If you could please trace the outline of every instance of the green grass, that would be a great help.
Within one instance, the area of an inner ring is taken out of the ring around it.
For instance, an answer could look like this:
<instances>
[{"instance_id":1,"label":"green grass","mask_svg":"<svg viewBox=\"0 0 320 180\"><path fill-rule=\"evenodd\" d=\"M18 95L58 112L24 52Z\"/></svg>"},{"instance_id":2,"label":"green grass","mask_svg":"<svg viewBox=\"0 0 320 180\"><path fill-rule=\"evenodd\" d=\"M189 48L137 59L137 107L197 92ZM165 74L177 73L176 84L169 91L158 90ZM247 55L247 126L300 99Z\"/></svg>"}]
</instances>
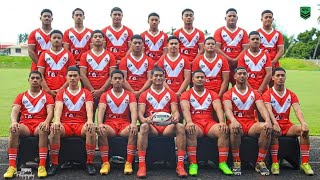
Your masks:
<instances>
[{"instance_id":1,"label":"green grass","mask_svg":"<svg viewBox=\"0 0 320 180\"><path fill-rule=\"evenodd\" d=\"M9 56L0 56L0 69L14 68L15 69L29 69L31 66L31 62L32 62L30 57L26 57L22 56L21 57Z\"/></svg>"},{"instance_id":2,"label":"green grass","mask_svg":"<svg viewBox=\"0 0 320 180\"><path fill-rule=\"evenodd\" d=\"M281 60L280 58L280 63L281 67L285 68L287 70L298 70L315 71L320 71L320 66L318 66L315 64L309 61L309 62L305 60L289 58L282 58Z\"/></svg>"}]
</instances>

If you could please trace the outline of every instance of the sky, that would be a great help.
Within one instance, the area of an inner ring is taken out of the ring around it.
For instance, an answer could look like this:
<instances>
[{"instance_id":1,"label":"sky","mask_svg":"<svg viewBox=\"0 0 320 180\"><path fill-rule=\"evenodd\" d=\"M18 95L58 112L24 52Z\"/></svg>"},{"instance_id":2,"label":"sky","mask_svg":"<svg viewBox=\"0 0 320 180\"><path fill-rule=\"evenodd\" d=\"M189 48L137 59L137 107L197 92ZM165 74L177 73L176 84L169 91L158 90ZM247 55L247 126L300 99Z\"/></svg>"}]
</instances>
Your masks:
<instances>
[{"instance_id":1,"label":"sky","mask_svg":"<svg viewBox=\"0 0 320 180\"><path fill-rule=\"evenodd\" d=\"M165 32L171 31L171 27L178 28L183 26L181 15L183 9L188 8L193 9L195 14L194 26L202 31L206 30L213 35L214 31L218 28L225 25L224 19L226 10L231 7L236 9L238 13L238 26L244 28L248 33L261 27L262 25L260 18L262 10L269 9L273 11L275 20L279 30L289 36L298 34L314 27L320 30L320 26L317 22L317 17L320 16L320 0L222 0L220 1L206 0L110 0L49 0L11 0L0 5L0 15L1 19L0 28L0 43L10 42L16 43L20 33L29 33L33 30L41 26L40 15L41 10L45 8L51 9L53 13L53 17L52 28L64 31L73 26L72 11L77 7L82 8L85 12L85 18L84 25L92 30L101 29L111 24L110 12L113 7L120 7L123 11L124 16L122 23L132 29L135 34L139 34L148 29L147 18L149 13L155 12L160 15L160 23L159 28ZM300 17L300 6L307 6L311 7L311 17L305 20Z\"/></svg>"}]
</instances>

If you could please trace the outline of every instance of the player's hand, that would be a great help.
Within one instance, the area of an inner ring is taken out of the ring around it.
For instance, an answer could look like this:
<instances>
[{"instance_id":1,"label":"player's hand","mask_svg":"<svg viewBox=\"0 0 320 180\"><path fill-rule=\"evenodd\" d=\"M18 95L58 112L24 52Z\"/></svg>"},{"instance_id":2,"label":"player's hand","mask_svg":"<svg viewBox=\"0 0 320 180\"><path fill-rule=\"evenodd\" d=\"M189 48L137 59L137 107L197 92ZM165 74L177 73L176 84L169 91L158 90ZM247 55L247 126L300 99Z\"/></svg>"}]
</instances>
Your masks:
<instances>
[{"instance_id":1,"label":"player's hand","mask_svg":"<svg viewBox=\"0 0 320 180\"><path fill-rule=\"evenodd\" d=\"M302 123L301 126L301 135L304 139L305 138L308 136L309 130L309 129L306 123Z\"/></svg>"},{"instance_id":2,"label":"player's hand","mask_svg":"<svg viewBox=\"0 0 320 180\"><path fill-rule=\"evenodd\" d=\"M10 127L10 131L11 133L15 133L18 132L20 126L19 123L15 122L11 123Z\"/></svg>"},{"instance_id":3,"label":"player's hand","mask_svg":"<svg viewBox=\"0 0 320 180\"><path fill-rule=\"evenodd\" d=\"M273 131L273 127L271 123L269 122L265 122L263 125L263 127L266 133L267 137L271 136Z\"/></svg>"},{"instance_id":4,"label":"player's hand","mask_svg":"<svg viewBox=\"0 0 320 180\"><path fill-rule=\"evenodd\" d=\"M96 130L95 125L94 123L90 121L91 122L87 122L86 121L85 126L87 128L87 132L88 131L91 133L95 132L95 128Z\"/></svg>"},{"instance_id":5,"label":"player's hand","mask_svg":"<svg viewBox=\"0 0 320 180\"><path fill-rule=\"evenodd\" d=\"M39 129L42 131L47 132L49 132L50 124L50 123L45 122L41 122L39 125Z\"/></svg>"},{"instance_id":6,"label":"player's hand","mask_svg":"<svg viewBox=\"0 0 320 180\"><path fill-rule=\"evenodd\" d=\"M48 92L51 96L56 97L57 94L58 93L52 90L49 90Z\"/></svg>"},{"instance_id":7,"label":"player's hand","mask_svg":"<svg viewBox=\"0 0 320 180\"><path fill-rule=\"evenodd\" d=\"M185 128L188 134L190 134L190 135L196 132L196 127L194 123L192 122L188 122L190 123L187 123Z\"/></svg>"},{"instance_id":8,"label":"player's hand","mask_svg":"<svg viewBox=\"0 0 320 180\"><path fill-rule=\"evenodd\" d=\"M273 126L273 135L271 136L275 137L279 137L281 134L281 129L278 123L275 123Z\"/></svg>"},{"instance_id":9,"label":"player's hand","mask_svg":"<svg viewBox=\"0 0 320 180\"><path fill-rule=\"evenodd\" d=\"M133 92L136 98L137 99L138 99L141 93L140 91L135 91Z\"/></svg>"},{"instance_id":10,"label":"player's hand","mask_svg":"<svg viewBox=\"0 0 320 180\"><path fill-rule=\"evenodd\" d=\"M242 133L242 128L241 124L237 121L234 121L230 123L230 132L233 133L234 136L237 136Z\"/></svg>"},{"instance_id":11,"label":"player's hand","mask_svg":"<svg viewBox=\"0 0 320 180\"><path fill-rule=\"evenodd\" d=\"M172 123L175 124L179 123L179 119L178 118L171 115L171 117L170 118Z\"/></svg>"},{"instance_id":12,"label":"player's hand","mask_svg":"<svg viewBox=\"0 0 320 180\"><path fill-rule=\"evenodd\" d=\"M96 99L97 99L102 95L103 91L99 89L100 90L94 90L91 92L95 100Z\"/></svg>"},{"instance_id":13,"label":"player's hand","mask_svg":"<svg viewBox=\"0 0 320 180\"><path fill-rule=\"evenodd\" d=\"M275 65L277 61L272 60L271 63L272 63L272 67L275 67Z\"/></svg>"},{"instance_id":14,"label":"player's hand","mask_svg":"<svg viewBox=\"0 0 320 180\"><path fill-rule=\"evenodd\" d=\"M177 93L179 92L175 93L178 99L180 99L181 93Z\"/></svg>"},{"instance_id":15,"label":"player's hand","mask_svg":"<svg viewBox=\"0 0 320 180\"><path fill-rule=\"evenodd\" d=\"M261 95L263 93L263 89L260 88L256 91Z\"/></svg>"},{"instance_id":16,"label":"player's hand","mask_svg":"<svg viewBox=\"0 0 320 180\"><path fill-rule=\"evenodd\" d=\"M51 129L53 132L53 134L56 134L59 130L60 132L61 127L62 129L61 124L62 126L61 122L55 122L51 125Z\"/></svg>"},{"instance_id":17,"label":"player's hand","mask_svg":"<svg viewBox=\"0 0 320 180\"><path fill-rule=\"evenodd\" d=\"M235 66L236 68L237 64L237 59L233 58L227 58L228 61L230 66Z\"/></svg>"},{"instance_id":18,"label":"player's hand","mask_svg":"<svg viewBox=\"0 0 320 180\"><path fill-rule=\"evenodd\" d=\"M129 126L129 129L128 129L130 133L134 134L132 135L137 135L138 131L138 129L135 123L131 123Z\"/></svg>"},{"instance_id":19,"label":"player's hand","mask_svg":"<svg viewBox=\"0 0 320 180\"><path fill-rule=\"evenodd\" d=\"M219 128L218 126L219 130L220 131L224 133L228 133L229 131L229 129L227 125L225 124L227 123L219 123Z\"/></svg>"},{"instance_id":20,"label":"player's hand","mask_svg":"<svg viewBox=\"0 0 320 180\"><path fill-rule=\"evenodd\" d=\"M153 113L152 115L144 119L144 122L149 124L153 124L153 120L152 122L153 116L157 113Z\"/></svg>"},{"instance_id":21,"label":"player's hand","mask_svg":"<svg viewBox=\"0 0 320 180\"><path fill-rule=\"evenodd\" d=\"M106 126L103 124L99 124L97 128L98 134L100 136L104 135L107 130L107 126Z\"/></svg>"}]
</instances>

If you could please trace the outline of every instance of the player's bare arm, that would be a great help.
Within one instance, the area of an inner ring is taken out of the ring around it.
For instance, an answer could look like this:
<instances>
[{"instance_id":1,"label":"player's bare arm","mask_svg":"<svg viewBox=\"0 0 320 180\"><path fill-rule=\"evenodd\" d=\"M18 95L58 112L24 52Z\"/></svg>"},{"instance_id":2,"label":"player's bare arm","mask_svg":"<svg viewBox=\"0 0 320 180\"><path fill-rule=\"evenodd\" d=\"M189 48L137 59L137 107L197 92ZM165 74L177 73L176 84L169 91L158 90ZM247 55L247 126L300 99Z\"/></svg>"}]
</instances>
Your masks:
<instances>
[{"instance_id":1,"label":"player's bare arm","mask_svg":"<svg viewBox=\"0 0 320 180\"><path fill-rule=\"evenodd\" d=\"M61 118L63 107L63 102L61 101L56 101L55 104L55 110L54 114L55 120L53 124L51 125L51 129L53 132L53 134L56 134L58 130L59 131L62 127L61 126Z\"/></svg>"},{"instance_id":2,"label":"player's bare arm","mask_svg":"<svg viewBox=\"0 0 320 180\"><path fill-rule=\"evenodd\" d=\"M267 86L269 83L271 79L272 69L271 67L266 67L268 68L265 68L266 73L264 78L263 81L258 89L258 91L260 94L264 92L263 91L267 88Z\"/></svg>"},{"instance_id":3,"label":"player's bare arm","mask_svg":"<svg viewBox=\"0 0 320 180\"><path fill-rule=\"evenodd\" d=\"M123 88L133 93L134 93L134 90L128 82L127 79L127 71L122 71L124 74L124 79Z\"/></svg>"},{"instance_id":4,"label":"player's bare arm","mask_svg":"<svg viewBox=\"0 0 320 180\"><path fill-rule=\"evenodd\" d=\"M306 137L309 131L309 129L305 120L304 117L303 113L299 104L298 103L294 103L293 105L292 103L292 106L295 112L296 116L298 119L301 125L301 132L303 137Z\"/></svg>"},{"instance_id":5,"label":"player's bare arm","mask_svg":"<svg viewBox=\"0 0 320 180\"><path fill-rule=\"evenodd\" d=\"M172 123L176 124L179 123L180 117L178 106L178 104L176 103L171 103L170 106L171 106L172 118Z\"/></svg>"},{"instance_id":6,"label":"player's bare arm","mask_svg":"<svg viewBox=\"0 0 320 180\"><path fill-rule=\"evenodd\" d=\"M222 81L219 93L218 96L219 94L219 98L222 98L223 94L228 90L229 80L229 73L231 72L222 72Z\"/></svg>"},{"instance_id":7,"label":"player's bare arm","mask_svg":"<svg viewBox=\"0 0 320 180\"><path fill-rule=\"evenodd\" d=\"M183 100L180 103L180 105L182 110L183 116L186 122L186 126L185 128L188 134L192 134L195 133L196 129L195 125L192 121L190 110L190 105L189 101Z\"/></svg>"},{"instance_id":8,"label":"player's bare arm","mask_svg":"<svg viewBox=\"0 0 320 180\"><path fill-rule=\"evenodd\" d=\"M37 64L38 62L38 57L35 51L36 50L36 46L33 44L29 44L28 47L28 54L34 63Z\"/></svg>"},{"instance_id":9,"label":"player's bare arm","mask_svg":"<svg viewBox=\"0 0 320 180\"><path fill-rule=\"evenodd\" d=\"M238 60L239 59L241 54L244 53L248 48L249 50L249 44L242 44L242 50L235 59L237 62Z\"/></svg>"},{"instance_id":10,"label":"player's bare arm","mask_svg":"<svg viewBox=\"0 0 320 180\"><path fill-rule=\"evenodd\" d=\"M273 60L272 61L272 66L274 66L274 65L278 60L279 62L279 59L283 56L284 52L284 45L278 45L277 48L277 53Z\"/></svg>"},{"instance_id":11,"label":"player's bare arm","mask_svg":"<svg viewBox=\"0 0 320 180\"><path fill-rule=\"evenodd\" d=\"M280 136L281 132L281 129L276 119L275 118L274 113L273 115L272 107L270 103L265 103L265 106L268 111L271 121L273 125L273 132L274 130L273 136L277 137Z\"/></svg>"},{"instance_id":12,"label":"player's bare arm","mask_svg":"<svg viewBox=\"0 0 320 180\"><path fill-rule=\"evenodd\" d=\"M46 107L47 111L47 116L44 122L41 122L39 125L39 129L46 132L49 132L50 127L50 123L52 122L54 111L54 105L49 105Z\"/></svg>"},{"instance_id":13,"label":"player's bare arm","mask_svg":"<svg viewBox=\"0 0 320 180\"><path fill-rule=\"evenodd\" d=\"M98 108L98 118L97 116L98 120L98 135L100 136L104 135L104 129L107 129L103 122L106 109L106 104L102 103L99 103Z\"/></svg>"},{"instance_id":14,"label":"player's bare arm","mask_svg":"<svg viewBox=\"0 0 320 180\"><path fill-rule=\"evenodd\" d=\"M204 43L199 43L198 46L198 53L194 59L193 60L197 58L201 55L204 54L205 50L204 52Z\"/></svg>"},{"instance_id":15,"label":"player's bare arm","mask_svg":"<svg viewBox=\"0 0 320 180\"><path fill-rule=\"evenodd\" d=\"M55 97L57 93L50 89L47 84L45 78L43 78L42 82L41 80L41 85L44 91L45 91L54 97ZM45 68L41 67L39 67L38 70L42 75L42 77L45 77Z\"/></svg>"},{"instance_id":16,"label":"player's bare arm","mask_svg":"<svg viewBox=\"0 0 320 180\"><path fill-rule=\"evenodd\" d=\"M191 70L184 70L184 80L181 85L179 89L176 94L177 94L177 95L179 98L181 94L186 91L186 90L190 83L191 79Z\"/></svg>"},{"instance_id":17,"label":"player's bare arm","mask_svg":"<svg viewBox=\"0 0 320 180\"><path fill-rule=\"evenodd\" d=\"M87 68L83 67L80 67L80 76L82 83L83 81L84 87L85 87L91 92L93 92L95 90L91 84L87 76Z\"/></svg>"},{"instance_id":18,"label":"player's bare arm","mask_svg":"<svg viewBox=\"0 0 320 180\"><path fill-rule=\"evenodd\" d=\"M267 137L271 136L273 129L269 114L268 110L266 109L265 105L262 100L257 100L255 103L257 108L260 113L262 117L265 121L264 128L266 131Z\"/></svg>"},{"instance_id":19,"label":"player's bare arm","mask_svg":"<svg viewBox=\"0 0 320 180\"><path fill-rule=\"evenodd\" d=\"M229 64L235 66L236 66L236 60L232 58L223 52L221 48L221 44L220 42L216 42L216 44L215 48L216 52L220 54L225 57L228 61Z\"/></svg>"},{"instance_id":20,"label":"player's bare arm","mask_svg":"<svg viewBox=\"0 0 320 180\"><path fill-rule=\"evenodd\" d=\"M70 51L70 44L68 43L63 43L63 48Z\"/></svg>"},{"instance_id":21,"label":"player's bare arm","mask_svg":"<svg viewBox=\"0 0 320 180\"><path fill-rule=\"evenodd\" d=\"M11 122L10 129L11 133L13 133L17 132L19 128L18 117L21 107L18 105L14 105L12 109L11 116L10 114Z\"/></svg>"},{"instance_id":22,"label":"player's bare arm","mask_svg":"<svg viewBox=\"0 0 320 180\"><path fill-rule=\"evenodd\" d=\"M130 111L131 115L131 123L129 127L130 134L131 132L133 135L137 135L138 131L137 125L136 125L138 117L137 103L135 102L133 102L129 104Z\"/></svg>"},{"instance_id":23,"label":"player's bare arm","mask_svg":"<svg viewBox=\"0 0 320 180\"><path fill-rule=\"evenodd\" d=\"M226 100L224 101L223 102L224 108L227 119L231 122L229 126L230 130L230 132L234 134L236 136L241 133L241 127L242 129L241 125L234 116L233 114L233 110L231 101L230 100Z\"/></svg>"},{"instance_id":24,"label":"player's bare arm","mask_svg":"<svg viewBox=\"0 0 320 180\"><path fill-rule=\"evenodd\" d=\"M135 95L138 96L143 92L148 89L151 85L152 84L151 81L151 71L148 71L147 74L147 80L141 89L137 92L135 92Z\"/></svg>"},{"instance_id":25,"label":"player's bare arm","mask_svg":"<svg viewBox=\"0 0 320 180\"><path fill-rule=\"evenodd\" d=\"M93 102L91 101L89 101L84 104L86 105L87 119L86 125L87 131L89 131L91 133L95 131L95 125L93 121Z\"/></svg>"},{"instance_id":26,"label":"player's bare arm","mask_svg":"<svg viewBox=\"0 0 320 180\"><path fill-rule=\"evenodd\" d=\"M109 86L110 88L111 82L111 77L110 79L111 75L111 72L115 70L117 68L115 67L110 67L109 70L109 77L108 78L101 88L98 90L101 94L98 94L99 96L100 97L102 93L106 91L108 88Z\"/></svg>"},{"instance_id":27,"label":"player's bare arm","mask_svg":"<svg viewBox=\"0 0 320 180\"><path fill-rule=\"evenodd\" d=\"M224 133L228 133L229 130L227 126L224 118L224 114L221 102L218 98L217 100L213 101L212 104L215 111L217 115L219 122L219 130L223 132Z\"/></svg>"}]
</instances>

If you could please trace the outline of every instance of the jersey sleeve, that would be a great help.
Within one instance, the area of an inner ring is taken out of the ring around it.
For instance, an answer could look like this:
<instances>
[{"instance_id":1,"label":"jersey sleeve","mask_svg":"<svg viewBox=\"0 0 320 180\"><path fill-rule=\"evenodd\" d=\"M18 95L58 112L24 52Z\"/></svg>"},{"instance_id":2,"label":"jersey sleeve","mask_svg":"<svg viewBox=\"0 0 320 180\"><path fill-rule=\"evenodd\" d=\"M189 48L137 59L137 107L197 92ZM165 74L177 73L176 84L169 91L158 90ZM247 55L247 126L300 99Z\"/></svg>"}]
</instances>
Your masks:
<instances>
[{"instance_id":1,"label":"jersey sleeve","mask_svg":"<svg viewBox=\"0 0 320 180\"><path fill-rule=\"evenodd\" d=\"M189 91L186 91L182 93L180 97L180 102L184 100L188 101L188 103L190 99L190 95Z\"/></svg>"},{"instance_id":2,"label":"jersey sleeve","mask_svg":"<svg viewBox=\"0 0 320 180\"><path fill-rule=\"evenodd\" d=\"M242 52L239 56L238 62L238 66L236 67L246 67L245 64L244 60L244 56L245 52Z\"/></svg>"},{"instance_id":3,"label":"jersey sleeve","mask_svg":"<svg viewBox=\"0 0 320 180\"><path fill-rule=\"evenodd\" d=\"M292 100L291 104L298 103L299 105L299 100L295 93L291 92Z\"/></svg>"},{"instance_id":4,"label":"jersey sleeve","mask_svg":"<svg viewBox=\"0 0 320 180\"><path fill-rule=\"evenodd\" d=\"M167 43L168 45L167 39L168 41L168 36L165 32L164 34L163 32L164 36L163 48L167 48Z\"/></svg>"},{"instance_id":5,"label":"jersey sleeve","mask_svg":"<svg viewBox=\"0 0 320 180\"><path fill-rule=\"evenodd\" d=\"M64 32L63 39L63 43L71 44L70 41L68 34L69 34L69 30L67 30Z\"/></svg>"},{"instance_id":6,"label":"jersey sleeve","mask_svg":"<svg viewBox=\"0 0 320 180\"><path fill-rule=\"evenodd\" d=\"M223 44L222 43L222 41L220 33L221 35L221 28L220 28L216 30L213 37L217 43Z\"/></svg>"},{"instance_id":7,"label":"jersey sleeve","mask_svg":"<svg viewBox=\"0 0 320 180\"><path fill-rule=\"evenodd\" d=\"M139 97L138 103L141 104L146 104L146 97L147 91L146 91L142 93Z\"/></svg>"},{"instance_id":8,"label":"jersey sleeve","mask_svg":"<svg viewBox=\"0 0 320 180\"><path fill-rule=\"evenodd\" d=\"M83 89L85 93L86 98L86 102L92 102L93 101L93 97L89 90L85 89Z\"/></svg>"},{"instance_id":9,"label":"jersey sleeve","mask_svg":"<svg viewBox=\"0 0 320 180\"><path fill-rule=\"evenodd\" d=\"M192 63L192 72L196 71L196 70L200 69L199 65L200 57L203 57L201 56L200 56L195 59L194 60Z\"/></svg>"},{"instance_id":10,"label":"jersey sleeve","mask_svg":"<svg viewBox=\"0 0 320 180\"><path fill-rule=\"evenodd\" d=\"M88 66L88 64L86 60L87 54L88 53L83 53L85 54L82 54L80 59L79 66L80 67L82 67L87 68Z\"/></svg>"},{"instance_id":11,"label":"jersey sleeve","mask_svg":"<svg viewBox=\"0 0 320 180\"><path fill-rule=\"evenodd\" d=\"M75 66L76 65L74 57L70 51L68 51L69 60L68 61L69 66Z\"/></svg>"},{"instance_id":12,"label":"jersey sleeve","mask_svg":"<svg viewBox=\"0 0 320 180\"><path fill-rule=\"evenodd\" d=\"M129 92L129 102L132 103L136 103L137 101L135 95L133 93Z\"/></svg>"},{"instance_id":13,"label":"jersey sleeve","mask_svg":"<svg viewBox=\"0 0 320 180\"><path fill-rule=\"evenodd\" d=\"M32 31L28 37L28 45L35 45L36 44L35 33L37 31Z\"/></svg>"},{"instance_id":14,"label":"jersey sleeve","mask_svg":"<svg viewBox=\"0 0 320 180\"><path fill-rule=\"evenodd\" d=\"M170 94L172 98L171 101L171 103L178 103L177 97L175 93L172 91L170 91Z\"/></svg>"},{"instance_id":15,"label":"jersey sleeve","mask_svg":"<svg viewBox=\"0 0 320 180\"><path fill-rule=\"evenodd\" d=\"M220 56L222 60L222 70L221 68L222 72L230 72L230 68L228 62L226 58L222 56Z\"/></svg>"},{"instance_id":16,"label":"jersey sleeve","mask_svg":"<svg viewBox=\"0 0 320 180\"><path fill-rule=\"evenodd\" d=\"M254 93L255 97L255 102L259 100L263 100L262 99L261 95L258 93L258 91L252 89Z\"/></svg>"},{"instance_id":17,"label":"jersey sleeve","mask_svg":"<svg viewBox=\"0 0 320 180\"><path fill-rule=\"evenodd\" d=\"M164 67L164 58L166 55L162 57L156 62L156 63L158 67L163 69Z\"/></svg>"},{"instance_id":18,"label":"jersey sleeve","mask_svg":"<svg viewBox=\"0 0 320 180\"><path fill-rule=\"evenodd\" d=\"M64 89L63 91L59 91L56 96L55 100L57 101L55 102L59 101L63 102L63 97Z\"/></svg>"},{"instance_id":19,"label":"jersey sleeve","mask_svg":"<svg viewBox=\"0 0 320 180\"><path fill-rule=\"evenodd\" d=\"M108 63L110 63L110 67L116 67L116 61L115 56L111 53L109 53L110 58L110 62Z\"/></svg>"},{"instance_id":20,"label":"jersey sleeve","mask_svg":"<svg viewBox=\"0 0 320 180\"><path fill-rule=\"evenodd\" d=\"M184 64L185 62L184 70L192 71L191 70L191 68L190 61L185 58L184 59Z\"/></svg>"},{"instance_id":21,"label":"jersey sleeve","mask_svg":"<svg viewBox=\"0 0 320 180\"><path fill-rule=\"evenodd\" d=\"M278 31L279 35L277 43L277 46L284 45L284 42L282 33Z\"/></svg>"},{"instance_id":22,"label":"jersey sleeve","mask_svg":"<svg viewBox=\"0 0 320 180\"><path fill-rule=\"evenodd\" d=\"M154 67L153 64L154 64L152 59L148 57L147 56L148 62L148 66L147 71L151 71Z\"/></svg>"},{"instance_id":23,"label":"jersey sleeve","mask_svg":"<svg viewBox=\"0 0 320 180\"><path fill-rule=\"evenodd\" d=\"M19 94L15 99L13 103L13 107L15 105L17 105L21 107L22 105L22 101L23 93L21 94Z\"/></svg>"},{"instance_id":24,"label":"jersey sleeve","mask_svg":"<svg viewBox=\"0 0 320 180\"><path fill-rule=\"evenodd\" d=\"M243 44L248 44L249 39L248 36L247 32L244 30L242 31L244 31L242 41L241 39L242 43Z\"/></svg>"},{"instance_id":25,"label":"jersey sleeve","mask_svg":"<svg viewBox=\"0 0 320 180\"><path fill-rule=\"evenodd\" d=\"M127 63L126 58L128 57L124 56L126 57L122 58L119 64L119 70L126 71L127 71Z\"/></svg>"},{"instance_id":26,"label":"jersey sleeve","mask_svg":"<svg viewBox=\"0 0 320 180\"><path fill-rule=\"evenodd\" d=\"M40 67L45 68L46 67L45 56L46 52L42 53L41 52L39 59L38 60L37 67Z\"/></svg>"},{"instance_id":27,"label":"jersey sleeve","mask_svg":"<svg viewBox=\"0 0 320 180\"><path fill-rule=\"evenodd\" d=\"M270 92L268 89L263 95L262 98L265 104L266 103L270 103L271 99Z\"/></svg>"},{"instance_id":28,"label":"jersey sleeve","mask_svg":"<svg viewBox=\"0 0 320 180\"><path fill-rule=\"evenodd\" d=\"M231 102L231 89L229 90L223 94L222 102L223 101L230 100Z\"/></svg>"},{"instance_id":29,"label":"jersey sleeve","mask_svg":"<svg viewBox=\"0 0 320 180\"><path fill-rule=\"evenodd\" d=\"M107 92L106 92L104 93L100 96L99 104L100 103L105 104L106 106L107 102L106 100Z\"/></svg>"},{"instance_id":30,"label":"jersey sleeve","mask_svg":"<svg viewBox=\"0 0 320 180\"><path fill-rule=\"evenodd\" d=\"M198 43L204 43L205 39L205 37L204 32L203 32L199 30L200 34L200 35Z\"/></svg>"},{"instance_id":31,"label":"jersey sleeve","mask_svg":"<svg viewBox=\"0 0 320 180\"><path fill-rule=\"evenodd\" d=\"M131 37L133 36L133 32L130 28L126 28L128 29L128 38L127 36L128 42L131 42ZM128 46L128 48L129 48L129 47Z\"/></svg>"},{"instance_id":32,"label":"jersey sleeve","mask_svg":"<svg viewBox=\"0 0 320 180\"><path fill-rule=\"evenodd\" d=\"M209 90L210 96L211 94L212 102L213 102L217 100L221 100L220 99L217 93L211 90ZM207 90L208 90L208 89L207 88Z\"/></svg>"},{"instance_id":33,"label":"jersey sleeve","mask_svg":"<svg viewBox=\"0 0 320 180\"><path fill-rule=\"evenodd\" d=\"M54 99L51 95L46 93L47 102L46 103L47 107L49 105L54 105Z\"/></svg>"},{"instance_id":34,"label":"jersey sleeve","mask_svg":"<svg viewBox=\"0 0 320 180\"><path fill-rule=\"evenodd\" d=\"M266 61L265 67L267 68L271 68L272 66L271 58L269 53L267 52L265 52L267 58Z\"/></svg>"}]
</instances>

